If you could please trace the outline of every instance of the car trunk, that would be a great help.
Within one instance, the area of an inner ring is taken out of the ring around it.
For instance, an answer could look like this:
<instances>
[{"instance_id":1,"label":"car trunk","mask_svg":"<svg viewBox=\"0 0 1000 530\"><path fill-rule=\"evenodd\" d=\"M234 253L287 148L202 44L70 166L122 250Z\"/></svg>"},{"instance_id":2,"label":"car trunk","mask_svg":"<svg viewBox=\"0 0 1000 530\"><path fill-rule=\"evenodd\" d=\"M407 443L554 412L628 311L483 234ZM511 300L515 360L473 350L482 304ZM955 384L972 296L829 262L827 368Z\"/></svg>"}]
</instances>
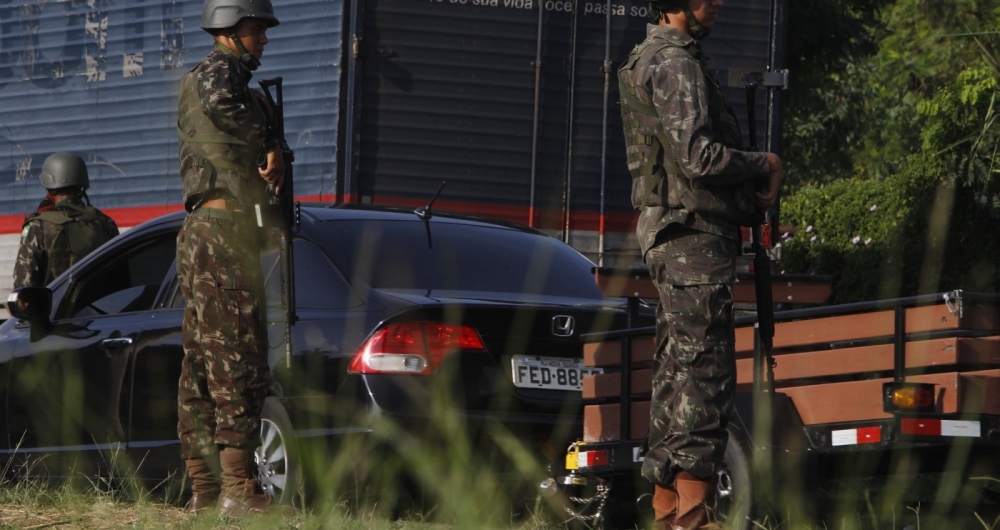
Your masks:
<instances>
[{"instance_id":1,"label":"car trunk","mask_svg":"<svg viewBox=\"0 0 1000 530\"><path fill-rule=\"evenodd\" d=\"M415 305L386 320L385 324L416 321L459 323L473 327L482 339L487 351L465 351L449 354L433 376L367 376L368 386L380 408L390 412L423 415L421 410L430 401L434 385L447 384L458 407L470 414L507 417L517 416L526 421L553 421L544 417L573 411L579 406L581 392L573 387L581 385L583 344L579 335L625 327L625 314L619 300L609 299L604 303L594 300L536 297L530 300L515 301L513 297L493 292L476 299L451 298L431 293L423 294L392 292L392 296L406 299Z\"/></svg>"}]
</instances>

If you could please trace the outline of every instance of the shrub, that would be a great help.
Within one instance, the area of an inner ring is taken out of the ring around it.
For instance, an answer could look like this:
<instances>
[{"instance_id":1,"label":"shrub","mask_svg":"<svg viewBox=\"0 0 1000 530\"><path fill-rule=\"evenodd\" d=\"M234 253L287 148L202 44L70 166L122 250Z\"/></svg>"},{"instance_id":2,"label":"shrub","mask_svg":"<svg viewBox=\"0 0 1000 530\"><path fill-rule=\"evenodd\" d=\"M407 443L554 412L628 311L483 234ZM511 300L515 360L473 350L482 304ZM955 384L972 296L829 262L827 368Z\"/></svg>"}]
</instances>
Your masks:
<instances>
[{"instance_id":1,"label":"shrub","mask_svg":"<svg viewBox=\"0 0 1000 530\"><path fill-rule=\"evenodd\" d=\"M782 200L781 223L794 227L792 236L783 242L781 269L786 273L827 274L835 276L831 303L842 303L962 289L980 292L997 292L1000 287L998 268L1000 261L1000 226L995 211L976 199L973 191L957 182L953 170L955 165L948 155L914 155L905 160L899 172L883 179L847 179L801 189Z\"/></svg>"}]
</instances>

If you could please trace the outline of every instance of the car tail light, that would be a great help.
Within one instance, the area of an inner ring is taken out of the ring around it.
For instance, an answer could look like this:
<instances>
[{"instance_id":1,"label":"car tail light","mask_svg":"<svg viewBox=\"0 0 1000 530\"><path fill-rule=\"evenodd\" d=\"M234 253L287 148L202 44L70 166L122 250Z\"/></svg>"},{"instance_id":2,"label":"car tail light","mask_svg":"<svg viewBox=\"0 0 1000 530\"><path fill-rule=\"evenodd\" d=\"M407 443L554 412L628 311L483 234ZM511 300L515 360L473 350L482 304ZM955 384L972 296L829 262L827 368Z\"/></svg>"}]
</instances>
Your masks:
<instances>
[{"instance_id":1,"label":"car tail light","mask_svg":"<svg viewBox=\"0 0 1000 530\"><path fill-rule=\"evenodd\" d=\"M441 363L446 355L459 351L485 350L485 346L474 328L464 325L428 322L407 322L405 323L391 324L375 332L359 349L352 360L348 369L348 373L362 373L431 374Z\"/></svg>"}]
</instances>

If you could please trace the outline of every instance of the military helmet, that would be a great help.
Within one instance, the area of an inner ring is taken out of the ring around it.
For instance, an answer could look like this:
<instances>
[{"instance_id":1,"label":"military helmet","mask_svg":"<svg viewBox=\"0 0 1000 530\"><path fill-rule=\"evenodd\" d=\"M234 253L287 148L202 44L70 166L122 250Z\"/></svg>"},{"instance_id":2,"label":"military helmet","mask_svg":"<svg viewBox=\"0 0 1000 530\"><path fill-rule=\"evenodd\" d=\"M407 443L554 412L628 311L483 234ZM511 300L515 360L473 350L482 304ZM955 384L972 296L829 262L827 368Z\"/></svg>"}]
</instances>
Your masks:
<instances>
[{"instance_id":1,"label":"military helmet","mask_svg":"<svg viewBox=\"0 0 1000 530\"><path fill-rule=\"evenodd\" d=\"M689 0L650 0L650 5L655 6L658 10L663 11L674 9L683 9L687 8L689 4Z\"/></svg>"},{"instance_id":2,"label":"military helmet","mask_svg":"<svg viewBox=\"0 0 1000 530\"><path fill-rule=\"evenodd\" d=\"M83 159L74 153L64 152L58 152L47 157L43 164L40 176L42 186L46 189L58 189L72 186L89 187L89 177L86 165Z\"/></svg>"},{"instance_id":3,"label":"military helmet","mask_svg":"<svg viewBox=\"0 0 1000 530\"><path fill-rule=\"evenodd\" d=\"M256 18L263 19L269 28L279 25L279 21L274 14L271 0L206 0L203 6L200 27L205 30L225 29L234 27L242 18Z\"/></svg>"}]
</instances>

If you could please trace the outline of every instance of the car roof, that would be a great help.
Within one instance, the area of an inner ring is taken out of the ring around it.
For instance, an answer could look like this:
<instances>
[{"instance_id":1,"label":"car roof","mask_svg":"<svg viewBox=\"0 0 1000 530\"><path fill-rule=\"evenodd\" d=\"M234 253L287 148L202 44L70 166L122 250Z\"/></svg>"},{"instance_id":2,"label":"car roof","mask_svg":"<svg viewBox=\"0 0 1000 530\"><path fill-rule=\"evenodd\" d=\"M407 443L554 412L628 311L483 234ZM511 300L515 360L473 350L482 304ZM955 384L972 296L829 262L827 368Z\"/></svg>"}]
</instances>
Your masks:
<instances>
[{"instance_id":1,"label":"car roof","mask_svg":"<svg viewBox=\"0 0 1000 530\"><path fill-rule=\"evenodd\" d=\"M396 206L346 203L303 203L303 213L307 214L316 221L351 220L370 220L401 221L420 220L412 208ZM434 210L429 222L453 222L463 224L475 224L488 225L492 227L501 227L524 232L544 235L544 233L521 224L492 218L438 210Z\"/></svg>"},{"instance_id":2,"label":"car roof","mask_svg":"<svg viewBox=\"0 0 1000 530\"><path fill-rule=\"evenodd\" d=\"M396 206L346 203L302 202L302 215L315 222L346 220L412 221L419 220L413 209ZM435 223L441 222L471 225L481 225L485 227L504 228L537 235L546 235L545 233L518 223L480 216L435 210L429 221ZM155 228L159 225L180 224L186 214L183 210L164 215L140 224L144 228Z\"/></svg>"}]
</instances>

